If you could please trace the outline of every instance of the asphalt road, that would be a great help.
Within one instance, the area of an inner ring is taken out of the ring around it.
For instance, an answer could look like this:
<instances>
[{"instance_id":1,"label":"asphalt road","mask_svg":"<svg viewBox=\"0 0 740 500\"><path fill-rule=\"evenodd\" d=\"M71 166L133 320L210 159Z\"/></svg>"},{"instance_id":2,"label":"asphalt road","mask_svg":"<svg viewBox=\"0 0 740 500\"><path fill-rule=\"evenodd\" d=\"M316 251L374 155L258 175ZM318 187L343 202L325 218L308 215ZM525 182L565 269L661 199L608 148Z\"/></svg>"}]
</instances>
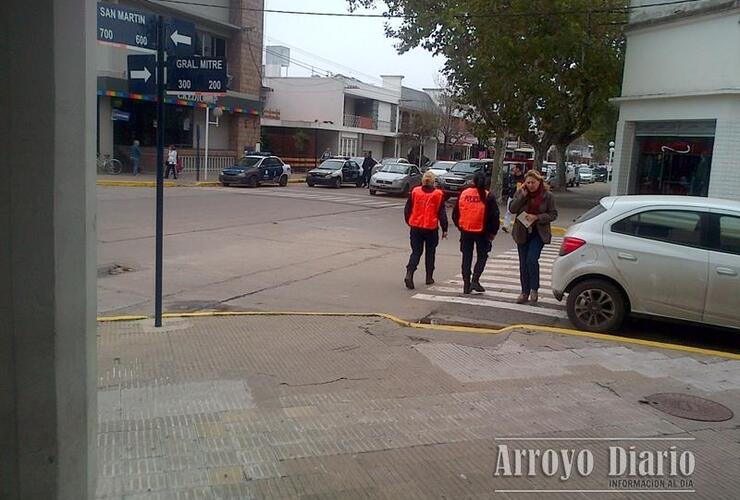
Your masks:
<instances>
[{"instance_id":1,"label":"asphalt road","mask_svg":"<svg viewBox=\"0 0 740 500\"><path fill-rule=\"evenodd\" d=\"M406 290L402 281L409 252L408 230L403 220L404 199L391 196L370 196L366 190L346 186L339 190L298 184L285 187L237 188L169 188L165 190L164 295L165 311L228 310L277 311L386 312L413 321L500 326L517 323L570 327L563 307L549 295L549 263L556 257L558 241L544 250L540 305L515 305L518 277L515 246L510 235L500 232L483 280L488 292L482 296L462 296L458 234L453 225L448 238L438 246L434 287L423 285L423 268L417 274L417 290ZM147 314L153 313L154 267L154 190L150 188L98 187L98 310L100 315ZM659 322L639 320L629 322L623 334L716 347L734 348L736 336L706 328L668 325ZM578 187L556 196L560 216L556 224L565 227L609 192L606 183Z\"/></svg>"}]
</instances>

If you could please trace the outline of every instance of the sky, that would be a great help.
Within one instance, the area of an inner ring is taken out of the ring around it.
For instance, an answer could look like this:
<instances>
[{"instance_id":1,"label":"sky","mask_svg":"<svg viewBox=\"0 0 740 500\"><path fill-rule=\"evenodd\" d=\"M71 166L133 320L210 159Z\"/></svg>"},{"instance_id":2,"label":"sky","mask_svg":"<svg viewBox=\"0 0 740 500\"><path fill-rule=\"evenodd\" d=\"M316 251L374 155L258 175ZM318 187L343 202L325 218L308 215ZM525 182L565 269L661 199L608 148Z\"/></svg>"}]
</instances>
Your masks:
<instances>
[{"instance_id":1,"label":"sky","mask_svg":"<svg viewBox=\"0 0 740 500\"><path fill-rule=\"evenodd\" d=\"M437 77L445 61L418 47L400 56L394 47L396 40L385 37L383 18L361 18L306 16L272 13L265 13L265 45L284 45L290 48L293 61L288 69L288 76L311 76L311 70L298 65L314 66L319 74L329 71L355 77L368 83L380 85L380 74L405 76L403 85L418 89L436 87ZM265 9L325 12L348 12L346 0L265 0ZM376 13L382 13L382 9L376 9Z\"/></svg>"}]
</instances>

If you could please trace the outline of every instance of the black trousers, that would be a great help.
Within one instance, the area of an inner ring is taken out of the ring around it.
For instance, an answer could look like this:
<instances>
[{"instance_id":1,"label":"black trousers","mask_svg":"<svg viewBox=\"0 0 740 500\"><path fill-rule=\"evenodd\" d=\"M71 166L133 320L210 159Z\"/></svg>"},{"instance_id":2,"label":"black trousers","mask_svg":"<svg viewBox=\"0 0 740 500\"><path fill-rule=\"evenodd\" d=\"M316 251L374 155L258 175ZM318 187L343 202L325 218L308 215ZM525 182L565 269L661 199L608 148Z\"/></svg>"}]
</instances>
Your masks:
<instances>
[{"instance_id":1,"label":"black trousers","mask_svg":"<svg viewBox=\"0 0 740 500\"><path fill-rule=\"evenodd\" d=\"M365 186L369 186L370 179L371 175L371 170L373 169L367 169L363 171L363 185Z\"/></svg>"},{"instance_id":2,"label":"black trousers","mask_svg":"<svg viewBox=\"0 0 740 500\"><path fill-rule=\"evenodd\" d=\"M407 266L407 270L413 272L417 269L422 255L425 251L425 265L426 273L430 274L434 271L436 248L439 242L439 238L438 229L431 230L415 228L411 228L410 233L410 242L412 251Z\"/></svg>"},{"instance_id":3,"label":"black trousers","mask_svg":"<svg viewBox=\"0 0 740 500\"><path fill-rule=\"evenodd\" d=\"M464 281L469 281L471 277L471 269L473 257L474 246L477 254L476 262L472 274L474 280L479 279L485 268L489 253L492 248L492 244L488 239L484 233L472 233L461 230L460 245L460 250L462 253L462 274Z\"/></svg>"},{"instance_id":4,"label":"black trousers","mask_svg":"<svg viewBox=\"0 0 740 500\"><path fill-rule=\"evenodd\" d=\"M167 164L164 178L169 178L170 171L171 173L172 171L174 179L177 179L177 171L176 164L168 163Z\"/></svg>"}]
</instances>

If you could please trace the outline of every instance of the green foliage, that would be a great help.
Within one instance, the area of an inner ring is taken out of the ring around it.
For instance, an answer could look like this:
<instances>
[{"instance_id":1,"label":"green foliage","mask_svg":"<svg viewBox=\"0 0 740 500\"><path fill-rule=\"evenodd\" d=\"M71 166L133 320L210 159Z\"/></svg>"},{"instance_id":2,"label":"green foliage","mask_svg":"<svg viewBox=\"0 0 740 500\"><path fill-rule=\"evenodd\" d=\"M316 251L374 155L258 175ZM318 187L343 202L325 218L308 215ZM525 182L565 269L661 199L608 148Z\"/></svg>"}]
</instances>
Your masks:
<instances>
[{"instance_id":1,"label":"green foliage","mask_svg":"<svg viewBox=\"0 0 740 500\"><path fill-rule=\"evenodd\" d=\"M294 142L296 150L299 154L305 154L308 143L310 139L307 133L301 130L300 130L294 134Z\"/></svg>"},{"instance_id":2,"label":"green foliage","mask_svg":"<svg viewBox=\"0 0 740 500\"><path fill-rule=\"evenodd\" d=\"M404 16L400 23L386 24L386 34L399 40L398 48L401 53L418 45L447 58L444 72L446 79L464 103L474 107L485 125L498 136L510 134L523 137L546 150L551 143L563 150L576 138L592 128L592 120L603 113L609 98L618 95L622 72L624 43L620 28L627 18L625 7L629 0L436 0L383 0L390 14ZM348 0L351 8L374 5L376 0ZM560 166L561 182L565 176L564 161Z\"/></svg>"}]
</instances>

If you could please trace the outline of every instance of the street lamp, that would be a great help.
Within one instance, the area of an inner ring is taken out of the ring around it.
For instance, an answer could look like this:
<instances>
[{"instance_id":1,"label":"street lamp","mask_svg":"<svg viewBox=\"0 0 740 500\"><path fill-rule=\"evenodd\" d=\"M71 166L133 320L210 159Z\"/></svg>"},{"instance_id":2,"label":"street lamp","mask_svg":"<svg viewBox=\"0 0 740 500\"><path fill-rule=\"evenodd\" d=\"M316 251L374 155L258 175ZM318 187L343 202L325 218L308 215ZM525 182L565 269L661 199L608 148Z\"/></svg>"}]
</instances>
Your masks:
<instances>
[{"instance_id":1,"label":"street lamp","mask_svg":"<svg viewBox=\"0 0 740 500\"><path fill-rule=\"evenodd\" d=\"M608 181L612 181L612 174L613 162L615 150L615 142L610 140L609 145L609 155L608 170L607 177Z\"/></svg>"},{"instance_id":2,"label":"street lamp","mask_svg":"<svg viewBox=\"0 0 740 500\"><path fill-rule=\"evenodd\" d=\"M223 114L223 108L219 107L214 108L213 115L216 119L214 122L211 122L210 117L210 107L206 105L205 124L205 143L204 166L204 180L207 180L208 166L209 138L209 129L211 125L219 126L219 119Z\"/></svg>"}]
</instances>

